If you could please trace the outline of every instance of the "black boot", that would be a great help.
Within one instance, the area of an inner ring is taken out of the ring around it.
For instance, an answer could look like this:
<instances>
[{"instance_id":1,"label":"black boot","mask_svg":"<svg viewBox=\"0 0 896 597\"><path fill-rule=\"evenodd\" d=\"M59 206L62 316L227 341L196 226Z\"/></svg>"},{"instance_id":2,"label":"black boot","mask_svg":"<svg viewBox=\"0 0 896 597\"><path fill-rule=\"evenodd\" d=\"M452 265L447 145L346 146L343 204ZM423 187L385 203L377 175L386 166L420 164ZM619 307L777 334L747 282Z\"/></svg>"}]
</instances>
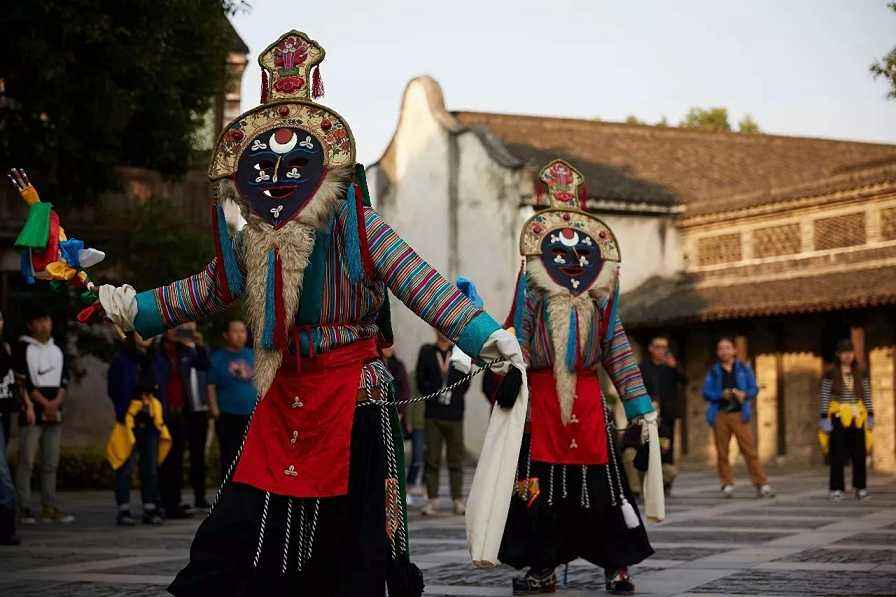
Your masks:
<instances>
[{"instance_id":1,"label":"black boot","mask_svg":"<svg viewBox=\"0 0 896 597\"><path fill-rule=\"evenodd\" d=\"M15 524L16 518L16 513L14 509L0 508L0 545L9 546L19 545L22 542L16 534Z\"/></svg>"},{"instance_id":2,"label":"black boot","mask_svg":"<svg viewBox=\"0 0 896 597\"><path fill-rule=\"evenodd\" d=\"M607 569L605 572L606 592L613 594L632 594L635 590L632 577L628 573L627 567L616 570Z\"/></svg>"},{"instance_id":3,"label":"black boot","mask_svg":"<svg viewBox=\"0 0 896 597\"><path fill-rule=\"evenodd\" d=\"M556 576L553 569L549 569L541 572L536 572L531 569L523 576L512 579L513 595L530 595L550 593L556 592L557 582Z\"/></svg>"}]
</instances>

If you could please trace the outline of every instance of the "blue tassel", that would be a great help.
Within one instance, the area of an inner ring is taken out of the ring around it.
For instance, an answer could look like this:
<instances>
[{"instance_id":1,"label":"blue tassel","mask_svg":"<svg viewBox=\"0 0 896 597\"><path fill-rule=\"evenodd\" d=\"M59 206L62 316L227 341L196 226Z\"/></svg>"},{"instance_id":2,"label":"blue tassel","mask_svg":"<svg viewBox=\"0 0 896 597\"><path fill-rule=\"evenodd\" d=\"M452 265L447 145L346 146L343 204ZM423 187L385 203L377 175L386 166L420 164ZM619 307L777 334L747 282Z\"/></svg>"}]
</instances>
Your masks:
<instances>
[{"instance_id":1,"label":"blue tassel","mask_svg":"<svg viewBox=\"0 0 896 597\"><path fill-rule=\"evenodd\" d=\"M264 324L261 345L267 349L274 349L274 335L276 324L275 291L276 293L275 283L276 271L275 273L276 261L275 249L271 249L268 254L268 268L266 290Z\"/></svg>"},{"instance_id":2,"label":"blue tassel","mask_svg":"<svg viewBox=\"0 0 896 597\"><path fill-rule=\"evenodd\" d=\"M346 203L347 214L344 228L345 258L350 281L354 283L360 282L364 277L364 272L361 255L360 240L358 236L358 220L359 216L357 206L357 202L354 185L350 185L347 192Z\"/></svg>"},{"instance_id":3,"label":"blue tassel","mask_svg":"<svg viewBox=\"0 0 896 597\"><path fill-rule=\"evenodd\" d=\"M217 212L217 219L218 231L217 238L224 267L226 277L231 296L236 297L242 295L244 288L244 276L238 264L233 241L230 236L222 205L218 204L216 208Z\"/></svg>"},{"instance_id":4,"label":"blue tassel","mask_svg":"<svg viewBox=\"0 0 896 597\"><path fill-rule=\"evenodd\" d=\"M521 344L524 340L522 336L522 326L523 312L525 308L527 285L527 274L521 272L518 278L517 286L515 291L514 302L514 319L513 324L518 340Z\"/></svg>"},{"instance_id":5,"label":"blue tassel","mask_svg":"<svg viewBox=\"0 0 896 597\"><path fill-rule=\"evenodd\" d=\"M25 283L31 285L35 283L34 273L31 258L31 248L25 248L21 254L21 272Z\"/></svg>"},{"instance_id":6,"label":"blue tassel","mask_svg":"<svg viewBox=\"0 0 896 597\"><path fill-rule=\"evenodd\" d=\"M566 350L566 365L568 370L573 372L576 370L578 341L578 324L576 312L574 308L570 309L569 332Z\"/></svg>"},{"instance_id":7,"label":"blue tassel","mask_svg":"<svg viewBox=\"0 0 896 597\"><path fill-rule=\"evenodd\" d=\"M604 342L605 351L608 349L615 335L615 329L617 317L619 290L618 282L611 299L609 316L608 319L608 324L606 330L606 336L603 340Z\"/></svg>"},{"instance_id":8,"label":"blue tassel","mask_svg":"<svg viewBox=\"0 0 896 597\"><path fill-rule=\"evenodd\" d=\"M80 269L79 253L84 247L83 241L75 238L70 238L59 243L59 249L62 256L66 263L71 267L76 269Z\"/></svg>"}]
</instances>

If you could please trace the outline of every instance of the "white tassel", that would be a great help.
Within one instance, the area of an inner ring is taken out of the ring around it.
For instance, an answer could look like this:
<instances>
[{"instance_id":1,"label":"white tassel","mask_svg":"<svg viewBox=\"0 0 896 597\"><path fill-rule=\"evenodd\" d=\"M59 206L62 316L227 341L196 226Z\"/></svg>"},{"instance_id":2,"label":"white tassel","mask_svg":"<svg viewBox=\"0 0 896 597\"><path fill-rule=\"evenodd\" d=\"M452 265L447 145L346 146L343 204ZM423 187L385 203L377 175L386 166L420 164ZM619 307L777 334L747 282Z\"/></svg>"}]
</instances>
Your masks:
<instances>
[{"instance_id":1,"label":"white tassel","mask_svg":"<svg viewBox=\"0 0 896 597\"><path fill-rule=\"evenodd\" d=\"M621 507L622 512L627 528L632 529L636 528L640 526L640 522L632 506L625 497L622 496Z\"/></svg>"}]
</instances>

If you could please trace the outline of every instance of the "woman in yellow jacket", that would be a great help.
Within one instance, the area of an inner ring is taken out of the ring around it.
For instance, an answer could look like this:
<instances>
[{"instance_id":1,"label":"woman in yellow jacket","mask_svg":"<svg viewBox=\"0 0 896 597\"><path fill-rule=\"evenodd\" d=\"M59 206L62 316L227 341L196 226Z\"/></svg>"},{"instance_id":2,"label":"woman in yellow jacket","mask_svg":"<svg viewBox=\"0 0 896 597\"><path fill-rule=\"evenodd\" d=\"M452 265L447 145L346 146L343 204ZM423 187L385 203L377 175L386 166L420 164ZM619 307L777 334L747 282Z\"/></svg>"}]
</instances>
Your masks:
<instances>
[{"instance_id":1,"label":"woman in yellow jacket","mask_svg":"<svg viewBox=\"0 0 896 597\"><path fill-rule=\"evenodd\" d=\"M821 387L820 414L821 441L823 449L828 445L830 468L830 498L835 501L842 499L845 487L844 478L844 465L849 460L852 465L852 486L857 500L868 498L866 486L866 454L870 444L873 421L873 409L869 379L856 360L852 343L848 340L841 340L837 346L834 366L823 376Z\"/></svg>"}]
</instances>

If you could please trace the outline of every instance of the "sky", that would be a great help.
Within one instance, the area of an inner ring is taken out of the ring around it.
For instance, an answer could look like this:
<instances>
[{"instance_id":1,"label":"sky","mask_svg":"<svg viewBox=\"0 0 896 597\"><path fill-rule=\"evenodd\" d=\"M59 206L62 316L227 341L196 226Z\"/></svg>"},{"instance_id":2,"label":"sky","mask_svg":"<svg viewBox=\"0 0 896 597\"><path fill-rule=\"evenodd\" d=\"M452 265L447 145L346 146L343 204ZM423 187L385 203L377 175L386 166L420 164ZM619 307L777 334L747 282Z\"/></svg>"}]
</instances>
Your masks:
<instances>
[{"instance_id":1,"label":"sky","mask_svg":"<svg viewBox=\"0 0 896 597\"><path fill-rule=\"evenodd\" d=\"M324 47L327 55L321 67L327 95L320 101L347 119L357 139L358 161L369 164L380 157L395 129L403 89L413 77L427 73L441 84L448 109L544 115L622 121L630 114L653 124L664 116L674 125L692 107L727 106L732 125L748 112L767 133L896 143L896 100L886 100L887 84L870 76L869 65L896 45L896 12L887 9L885 0L771 0L657 1L559 0L532 2L527 0L371 1L328 0L324 1L250 0L251 8L231 19L252 52L242 86L243 110L259 104L260 77L256 54L289 28L304 31Z\"/></svg>"}]
</instances>

